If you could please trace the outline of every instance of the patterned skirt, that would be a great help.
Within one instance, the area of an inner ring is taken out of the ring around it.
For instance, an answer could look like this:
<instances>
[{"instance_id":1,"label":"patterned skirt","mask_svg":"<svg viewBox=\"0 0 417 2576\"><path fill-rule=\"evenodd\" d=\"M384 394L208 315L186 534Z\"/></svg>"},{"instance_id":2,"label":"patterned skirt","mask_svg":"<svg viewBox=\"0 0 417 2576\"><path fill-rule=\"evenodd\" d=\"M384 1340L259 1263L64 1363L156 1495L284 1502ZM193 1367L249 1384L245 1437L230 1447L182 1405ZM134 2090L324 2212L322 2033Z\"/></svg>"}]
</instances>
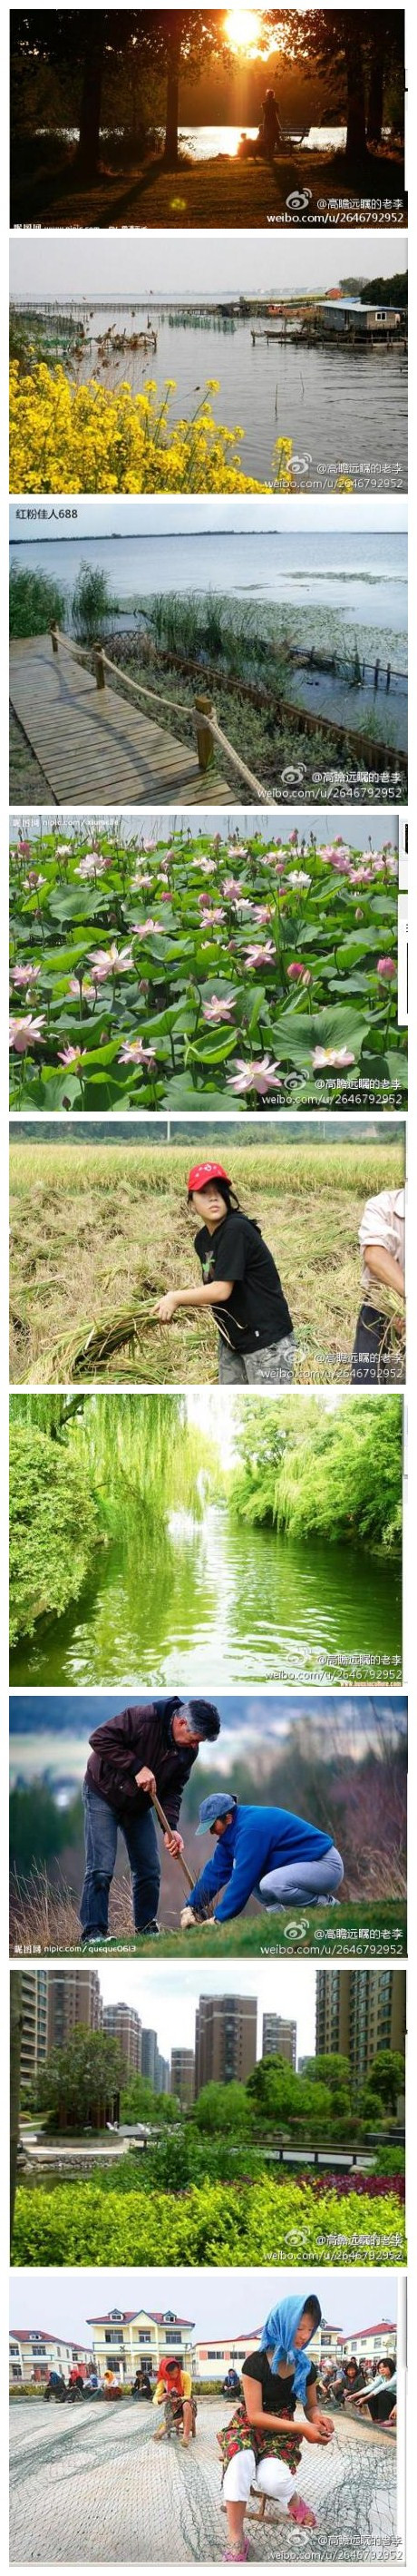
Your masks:
<instances>
[{"instance_id":1,"label":"patterned skirt","mask_svg":"<svg viewBox=\"0 0 417 2576\"><path fill-rule=\"evenodd\" d=\"M266 2428L264 2433L250 2424L243 2402L235 2411L228 2426L224 2428L216 2435L221 2454L223 2476L232 2458L239 2452L251 2448L255 2454L256 2464L264 2457L279 2457L294 2475L300 2467L301 2448L290 2409L288 2413L289 2432L287 2436L284 2432L274 2433ZM286 2415L287 2411L283 2406L282 2413Z\"/></svg>"}]
</instances>

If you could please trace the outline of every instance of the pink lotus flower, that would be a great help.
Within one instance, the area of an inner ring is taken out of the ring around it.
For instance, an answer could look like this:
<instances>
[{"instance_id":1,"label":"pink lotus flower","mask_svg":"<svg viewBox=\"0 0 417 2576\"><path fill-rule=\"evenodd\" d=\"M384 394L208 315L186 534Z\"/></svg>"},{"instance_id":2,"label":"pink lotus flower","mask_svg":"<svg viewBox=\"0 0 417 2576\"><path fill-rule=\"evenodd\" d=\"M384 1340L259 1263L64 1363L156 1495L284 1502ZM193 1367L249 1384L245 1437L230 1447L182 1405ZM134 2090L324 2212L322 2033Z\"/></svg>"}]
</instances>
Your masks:
<instances>
[{"instance_id":1,"label":"pink lotus flower","mask_svg":"<svg viewBox=\"0 0 417 2576\"><path fill-rule=\"evenodd\" d=\"M146 872L136 877L132 880L132 892L147 890L152 885L153 881L152 876L150 872Z\"/></svg>"},{"instance_id":2,"label":"pink lotus flower","mask_svg":"<svg viewBox=\"0 0 417 2576\"><path fill-rule=\"evenodd\" d=\"M303 983L308 985L311 981L311 975L308 969L307 971L301 962L293 961L289 964L287 971L288 980Z\"/></svg>"},{"instance_id":3,"label":"pink lotus flower","mask_svg":"<svg viewBox=\"0 0 417 2576\"><path fill-rule=\"evenodd\" d=\"M15 967L11 972L11 983L18 988L29 990L39 976L40 972L40 966L27 964L27 965L22 964Z\"/></svg>"},{"instance_id":4,"label":"pink lotus flower","mask_svg":"<svg viewBox=\"0 0 417 2576\"><path fill-rule=\"evenodd\" d=\"M217 1024L231 1017L236 1005L236 996L232 995L223 999L215 997L203 1004L202 1009L203 1018L209 1023Z\"/></svg>"},{"instance_id":5,"label":"pink lotus flower","mask_svg":"<svg viewBox=\"0 0 417 2576\"><path fill-rule=\"evenodd\" d=\"M55 856L58 858L62 858L67 856L71 856L71 844L58 844L55 849Z\"/></svg>"},{"instance_id":6,"label":"pink lotus flower","mask_svg":"<svg viewBox=\"0 0 417 2576\"><path fill-rule=\"evenodd\" d=\"M198 872L207 876L212 876L215 872L215 862L207 856L200 856L193 859L193 866Z\"/></svg>"},{"instance_id":7,"label":"pink lotus flower","mask_svg":"<svg viewBox=\"0 0 417 2576\"><path fill-rule=\"evenodd\" d=\"M130 972L134 971L134 963L130 951L126 949L119 952L114 942L108 951L100 950L89 952L92 972L95 981L100 982L108 980L115 974Z\"/></svg>"},{"instance_id":8,"label":"pink lotus flower","mask_svg":"<svg viewBox=\"0 0 417 2576\"><path fill-rule=\"evenodd\" d=\"M272 904L267 903L260 906L256 904L255 911L257 925L266 924L272 917L274 908Z\"/></svg>"},{"instance_id":9,"label":"pink lotus flower","mask_svg":"<svg viewBox=\"0 0 417 2576\"><path fill-rule=\"evenodd\" d=\"M335 852L329 852L326 854L322 854L327 856L327 862L333 869L335 873L347 876L351 876L351 860L349 855Z\"/></svg>"},{"instance_id":10,"label":"pink lotus flower","mask_svg":"<svg viewBox=\"0 0 417 2576\"><path fill-rule=\"evenodd\" d=\"M347 1070L355 1063L355 1056L345 1048L337 1050L316 1045L312 1057L313 1071L319 1071L328 1068Z\"/></svg>"},{"instance_id":11,"label":"pink lotus flower","mask_svg":"<svg viewBox=\"0 0 417 2576\"><path fill-rule=\"evenodd\" d=\"M350 864L351 856L352 855L349 846L344 844L342 840L336 839L334 843L329 845L321 845L318 854L325 862L329 862L340 863L341 857L346 857Z\"/></svg>"},{"instance_id":12,"label":"pink lotus flower","mask_svg":"<svg viewBox=\"0 0 417 2576\"><path fill-rule=\"evenodd\" d=\"M258 855L257 862L257 866L270 869L273 864L276 874L284 873L287 863L287 854L274 851L270 851L264 855Z\"/></svg>"},{"instance_id":13,"label":"pink lotus flower","mask_svg":"<svg viewBox=\"0 0 417 2576\"><path fill-rule=\"evenodd\" d=\"M45 1013L36 1019L29 1016L16 1020L12 1019L10 1023L9 1040L10 1047L19 1054L25 1054L30 1048L43 1043L42 1033L45 1023Z\"/></svg>"},{"instance_id":14,"label":"pink lotus flower","mask_svg":"<svg viewBox=\"0 0 417 2576\"><path fill-rule=\"evenodd\" d=\"M62 1051L58 1050L58 1060L67 1068L71 1067L73 1071L78 1070L79 1066L86 1060L86 1050L82 1050L80 1046L74 1047L67 1045Z\"/></svg>"},{"instance_id":15,"label":"pink lotus flower","mask_svg":"<svg viewBox=\"0 0 417 2576\"><path fill-rule=\"evenodd\" d=\"M84 996L94 997L94 985L91 981L88 976L85 976L81 965L78 978L74 975L69 979L68 988L68 994L79 1001L81 986Z\"/></svg>"},{"instance_id":16,"label":"pink lotus flower","mask_svg":"<svg viewBox=\"0 0 417 2576\"><path fill-rule=\"evenodd\" d=\"M145 939L153 935L160 933L161 926L158 920L148 917L144 924L134 923L132 927L131 935L141 939Z\"/></svg>"},{"instance_id":17,"label":"pink lotus flower","mask_svg":"<svg viewBox=\"0 0 417 2576\"><path fill-rule=\"evenodd\" d=\"M234 840L231 845L234 858L238 857L245 858L248 856L247 846L241 845ZM218 844L220 841L220 834L214 837Z\"/></svg>"},{"instance_id":18,"label":"pink lotus flower","mask_svg":"<svg viewBox=\"0 0 417 2576\"><path fill-rule=\"evenodd\" d=\"M121 1064L132 1063L142 1066L156 1066L156 1059L153 1047L145 1048L140 1038L130 1041L126 1040L118 1060Z\"/></svg>"},{"instance_id":19,"label":"pink lotus flower","mask_svg":"<svg viewBox=\"0 0 417 2576\"><path fill-rule=\"evenodd\" d=\"M204 912L204 919L201 927L205 929L212 926L216 926L222 923L225 917L224 908L217 907Z\"/></svg>"},{"instance_id":20,"label":"pink lotus flower","mask_svg":"<svg viewBox=\"0 0 417 2576\"><path fill-rule=\"evenodd\" d=\"M372 882L371 871L367 868L363 866L356 869L350 869L350 883L354 886L367 886Z\"/></svg>"},{"instance_id":21,"label":"pink lotus flower","mask_svg":"<svg viewBox=\"0 0 417 2576\"><path fill-rule=\"evenodd\" d=\"M31 870L29 875L23 882L24 890L31 891L36 890L47 882L44 875Z\"/></svg>"},{"instance_id":22,"label":"pink lotus flower","mask_svg":"<svg viewBox=\"0 0 417 2576\"><path fill-rule=\"evenodd\" d=\"M240 897L240 881L232 877L225 878L222 889L223 895L230 900Z\"/></svg>"},{"instance_id":23,"label":"pink lotus flower","mask_svg":"<svg viewBox=\"0 0 417 2576\"><path fill-rule=\"evenodd\" d=\"M383 980L388 981L396 979L396 968L395 961L388 956L383 956L377 962L377 974Z\"/></svg>"},{"instance_id":24,"label":"pink lotus flower","mask_svg":"<svg viewBox=\"0 0 417 2576\"><path fill-rule=\"evenodd\" d=\"M252 945L245 952L246 964L249 969L256 968L262 965L268 966L274 960L276 954L273 941L269 940L263 945Z\"/></svg>"},{"instance_id":25,"label":"pink lotus flower","mask_svg":"<svg viewBox=\"0 0 417 2576\"><path fill-rule=\"evenodd\" d=\"M281 1088L281 1077L276 1064L267 1056L262 1059L246 1063L240 1059L236 1059L236 1071L227 1076L227 1084L237 1096L255 1089L259 1096L264 1096L271 1090Z\"/></svg>"}]
</instances>

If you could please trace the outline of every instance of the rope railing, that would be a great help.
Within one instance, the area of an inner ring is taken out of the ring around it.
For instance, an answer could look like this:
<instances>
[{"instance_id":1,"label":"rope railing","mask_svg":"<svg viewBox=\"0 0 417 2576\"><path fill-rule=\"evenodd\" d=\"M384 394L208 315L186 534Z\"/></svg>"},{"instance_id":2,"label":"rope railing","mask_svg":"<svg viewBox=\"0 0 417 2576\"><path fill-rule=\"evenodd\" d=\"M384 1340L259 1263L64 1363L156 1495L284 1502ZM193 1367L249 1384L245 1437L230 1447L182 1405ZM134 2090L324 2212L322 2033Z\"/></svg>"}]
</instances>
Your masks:
<instances>
[{"instance_id":1,"label":"rope railing","mask_svg":"<svg viewBox=\"0 0 417 2576\"><path fill-rule=\"evenodd\" d=\"M106 654L104 647L92 645L90 650L95 662L97 688L105 688L105 669L107 669L136 696L141 696L158 707L160 718L166 708L183 718L190 718L196 725L198 763L201 771L207 770L215 740L260 804L269 805L270 796L235 750L219 726L210 700L204 696L197 698L192 707L166 696L162 698L144 684L132 678ZM50 628L53 651L58 654L59 643L76 659L80 656L86 658L86 647L74 646L54 622Z\"/></svg>"}]
</instances>

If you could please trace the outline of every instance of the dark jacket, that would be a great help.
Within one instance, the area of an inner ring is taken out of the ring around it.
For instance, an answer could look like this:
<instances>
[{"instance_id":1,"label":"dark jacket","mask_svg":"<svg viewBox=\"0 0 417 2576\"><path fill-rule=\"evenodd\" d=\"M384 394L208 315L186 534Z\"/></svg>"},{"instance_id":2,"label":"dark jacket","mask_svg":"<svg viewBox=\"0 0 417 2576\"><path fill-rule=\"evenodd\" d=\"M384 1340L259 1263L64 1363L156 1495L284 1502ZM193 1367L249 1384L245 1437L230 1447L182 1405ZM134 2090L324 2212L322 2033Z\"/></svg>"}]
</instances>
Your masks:
<instances>
[{"instance_id":1,"label":"dark jacket","mask_svg":"<svg viewBox=\"0 0 417 2576\"><path fill-rule=\"evenodd\" d=\"M171 1733L172 1716L181 1704L179 1699L133 1704L95 1730L90 1739L92 1750L87 1766L86 1783L122 1818L125 1813L138 1815L149 1810L151 1803L149 1795L136 1787L136 1773L145 1766L154 1772L158 1796L172 1830L177 1828L183 1792L197 1754L195 1749L175 1746Z\"/></svg>"}]
</instances>

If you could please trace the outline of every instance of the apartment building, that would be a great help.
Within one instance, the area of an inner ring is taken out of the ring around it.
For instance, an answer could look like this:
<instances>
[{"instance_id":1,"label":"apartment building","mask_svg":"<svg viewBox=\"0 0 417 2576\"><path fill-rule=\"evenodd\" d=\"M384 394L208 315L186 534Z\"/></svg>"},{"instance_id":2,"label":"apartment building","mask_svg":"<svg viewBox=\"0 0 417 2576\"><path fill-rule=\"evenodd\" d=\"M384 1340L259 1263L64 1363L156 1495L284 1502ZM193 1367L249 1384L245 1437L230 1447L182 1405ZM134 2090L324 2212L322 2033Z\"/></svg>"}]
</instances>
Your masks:
<instances>
[{"instance_id":1,"label":"apartment building","mask_svg":"<svg viewBox=\"0 0 417 2576\"><path fill-rule=\"evenodd\" d=\"M103 2013L103 2028L105 2035L117 2041L120 2047L127 2074L132 2076L142 2071L142 2025L138 2013L122 2001L115 2005L105 2006Z\"/></svg>"},{"instance_id":2,"label":"apartment building","mask_svg":"<svg viewBox=\"0 0 417 2576\"><path fill-rule=\"evenodd\" d=\"M375 1968L367 1970L318 1971L316 1983L316 2054L339 2052L349 2059L352 2070L354 2087L358 2088L366 2078L379 2049L392 2049L404 2054L406 2027L406 1980L404 1971L389 1968Z\"/></svg>"},{"instance_id":3,"label":"apartment building","mask_svg":"<svg viewBox=\"0 0 417 2576\"><path fill-rule=\"evenodd\" d=\"M197 2096L205 2085L211 2082L227 2083L234 2080L245 2082L255 2066L257 2049L257 1997L226 1995L200 1996L196 2014L196 2030L195 2049L196 2067L195 2088Z\"/></svg>"},{"instance_id":4,"label":"apartment building","mask_svg":"<svg viewBox=\"0 0 417 2576\"><path fill-rule=\"evenodd\" d=\"M297 2026L295 2021L284 2019L274 2012L263 2013L262 2034L262 2056L274 2057L279 2056L287 2060L295 2072L297 2051Z\"/></svg>"},{"instance_id":5,"label":"apartment building","mask_svg":"<svg viewBox=\"0 0 417 2576\"><path fill-rule=\"evenodd\" d=\"M35 2078L46 2059L48 2042L48 1983L47 1972L42 1969L21 1971L21 2080L22 2088Z\"/></svg>"},{"instance_id":6,"label":"apartment building","mask_svg":"<svg viewBox=\"0 0 417 2576\"><path fill-rule=\"evenodd\" d=\"M195 2054L193 2050L177 2048L172 2050L171 2061L171 2092L173 2096L177 2095L181 2103L185 2105L192 2103L195 2097Z\"/></svg>"}]
</instances>

